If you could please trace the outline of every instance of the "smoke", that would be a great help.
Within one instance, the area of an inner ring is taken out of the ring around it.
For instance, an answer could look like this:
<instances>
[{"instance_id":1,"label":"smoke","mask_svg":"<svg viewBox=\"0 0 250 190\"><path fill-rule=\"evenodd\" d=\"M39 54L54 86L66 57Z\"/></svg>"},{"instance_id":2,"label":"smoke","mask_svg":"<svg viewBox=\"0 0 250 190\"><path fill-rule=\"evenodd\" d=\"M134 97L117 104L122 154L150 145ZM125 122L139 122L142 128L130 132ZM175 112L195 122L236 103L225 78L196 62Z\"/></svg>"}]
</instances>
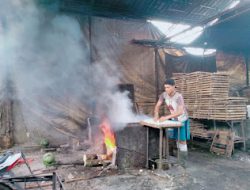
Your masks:
<instances>
[{"instance_id":1,"label":"smoke","mask_svg":"<svg viewBox=\"0 0 250 190\"><path fill-rule=\"evenodd\" d=\"M85 121L87 115L92 115L92 108L96 107L95 111L98 117L105 115L109 117L112 123L126 123L138 121L132 110L132 104L127 95L127 91L122 93L118 91L117 86L120 82L121 74L118 69L114 60L110 60L108 56L100 62L90 64L90 58L89 43L83 34L79 22L75 19L68 16L50 13L43 10L39 10L31 0L2 0L0 10L0 60L1 69L0 74L2 83L6 76L10 77L14 85L15 93L12 98L20 102L22 109L22 113L27 130L42 131L47 134L48 127L54 124L59 124L63 126L75 126L80 127Z\"/></svg>"},{"instance_id":2,"label":"smoke","mask_svg":"<svg viewBox=\"0 0 250 190\"><path fill-rule=\"evenodd\" d=\"M95 112L99 118L108 117L110 120L114 130L120 130L124 128L127 123L137 122L141 120L145 116L141 115L137 115L132 111L133 107L133 103L131 101L128 97L129 91L120 92L118 88L118 84L120 84L120 80L121 74L118 69L116 65L113 61L107 60L102 60L101 64L99 63L94 64L91 68L93 70L94 76L92 77L93 81L93 86L90 88L91 92L91 96L90 100L95 103L96 107Z\"/></svg>"}]
</instances>

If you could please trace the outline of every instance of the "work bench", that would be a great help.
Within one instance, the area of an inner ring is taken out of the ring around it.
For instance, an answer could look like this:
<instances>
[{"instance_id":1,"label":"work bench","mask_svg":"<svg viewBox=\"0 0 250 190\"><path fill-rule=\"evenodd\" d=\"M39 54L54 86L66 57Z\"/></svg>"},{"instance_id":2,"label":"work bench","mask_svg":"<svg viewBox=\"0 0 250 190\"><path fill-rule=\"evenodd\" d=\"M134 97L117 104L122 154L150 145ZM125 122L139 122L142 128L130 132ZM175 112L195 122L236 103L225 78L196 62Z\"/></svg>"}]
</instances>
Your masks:
<instances>
[{"instance_id":1,"label":"work bench","mask_svg":"<svg viewBox=\"0 0 250 190\"><path fill-rule=\"evenodd\" d=\"M159 131L159 164L158 169L162 169L163 157L164 157L169 161L170 161L169 150L169 140L168 129L172 129L177 128L178 130L178 143L180 139L180 128L182 125L182 123L177 121L170 121L170 120L162 122L154 122L152 118L151 120L145 120L140 122L141 125L147 128L147 162L146 166L147 168L149 167L149 163L150 159L152 162L152 158L150 158L149 151L149 147L150 141L149 137L150 129L158 129ZM177 146L177 162L179 162L179 149ZM166 143L166 147L165 145Z\"/></svg>"}]
</instances>

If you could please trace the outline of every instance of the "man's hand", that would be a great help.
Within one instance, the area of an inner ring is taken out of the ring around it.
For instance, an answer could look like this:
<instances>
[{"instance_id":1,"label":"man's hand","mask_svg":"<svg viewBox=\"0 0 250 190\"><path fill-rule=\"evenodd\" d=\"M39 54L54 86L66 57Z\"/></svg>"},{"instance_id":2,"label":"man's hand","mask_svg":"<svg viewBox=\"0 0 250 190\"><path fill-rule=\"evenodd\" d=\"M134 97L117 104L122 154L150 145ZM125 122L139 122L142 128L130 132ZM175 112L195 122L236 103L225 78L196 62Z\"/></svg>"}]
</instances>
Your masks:
<instances>
[{"instance_id":1,"label":"man's hand","mask_svg":"<svg viewBox=\"0 0 250 190\"><path fill-rule=\"evenodd\" d=\"M160 113L156 112L154 114L154 120L155 122L159 121L159 114Z\"/></svg>"},{"instance_id":2,"label":"man's hand","mask_svg":"<svg viewBox=\"0 0 250 190\"><path fill-rule=\"evenodd\" d=\"M154 116L154 119L153 119L155 122L159 121L159 116Z\"/></svg>"},{"instance_id":3,"label":"man's hand","mask_svg":"<svg viewBox=\"0 0 250 190\"><path fill-rule=\"evenodd\" d=\"M158 120L161 122L162 122L169 119L169 117L167 116L163 116Z\"/></svg>"}]
</instances>

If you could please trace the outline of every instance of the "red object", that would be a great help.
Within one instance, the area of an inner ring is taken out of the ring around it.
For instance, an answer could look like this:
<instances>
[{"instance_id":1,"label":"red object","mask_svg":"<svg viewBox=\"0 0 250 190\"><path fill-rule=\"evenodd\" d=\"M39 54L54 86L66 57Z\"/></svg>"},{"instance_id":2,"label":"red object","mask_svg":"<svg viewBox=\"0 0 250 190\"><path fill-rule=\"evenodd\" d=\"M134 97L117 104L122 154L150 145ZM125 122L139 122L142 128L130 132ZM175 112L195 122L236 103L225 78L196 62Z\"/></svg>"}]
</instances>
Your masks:
<instances>
[{"instance_id":1,"label":"red object","mask_svg":"<svg viewBox=\"0 0 250 190\"><path fill-rule=\"evenodd\" d=\"M6 171L9 171L13 168L18 165L24 164L25 162L26 161L22 158L20 158L17 160L11 165L7 167ZM28 163L30 163L35 159L30 158L28 159L26 159L27 164Z\"/></svg>"}]
</instances>

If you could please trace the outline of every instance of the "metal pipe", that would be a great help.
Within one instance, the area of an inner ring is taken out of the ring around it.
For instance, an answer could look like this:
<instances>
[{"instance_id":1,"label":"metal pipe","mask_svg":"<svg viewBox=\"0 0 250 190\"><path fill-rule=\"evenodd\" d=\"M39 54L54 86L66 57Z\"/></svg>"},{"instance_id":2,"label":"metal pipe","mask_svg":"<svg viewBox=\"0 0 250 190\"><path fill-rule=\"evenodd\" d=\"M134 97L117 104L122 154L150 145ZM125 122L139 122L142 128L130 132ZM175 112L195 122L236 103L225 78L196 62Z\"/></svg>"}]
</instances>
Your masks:
<instances>
[{"instance_id":1,"label":"metal pipe","mask_svg":"<svg viewBox=\"0 0 250 190\"><path fill-rule=\"evenodd\" d=\"M90 118L87 118L88 128L88 138L89 142L92 142L92 128Z\"/></svg>"},{"instance_id":2,"label":"metal pipe","mask_svg":"<svg viewBox=\"0 0 250 190\"><path fill-rule=\"evenodd\" d=\"M248 56L246 53L245 58L246 72L246 86L249 86L249 65L248 60Z\"/></svg>"}]
</instances>

